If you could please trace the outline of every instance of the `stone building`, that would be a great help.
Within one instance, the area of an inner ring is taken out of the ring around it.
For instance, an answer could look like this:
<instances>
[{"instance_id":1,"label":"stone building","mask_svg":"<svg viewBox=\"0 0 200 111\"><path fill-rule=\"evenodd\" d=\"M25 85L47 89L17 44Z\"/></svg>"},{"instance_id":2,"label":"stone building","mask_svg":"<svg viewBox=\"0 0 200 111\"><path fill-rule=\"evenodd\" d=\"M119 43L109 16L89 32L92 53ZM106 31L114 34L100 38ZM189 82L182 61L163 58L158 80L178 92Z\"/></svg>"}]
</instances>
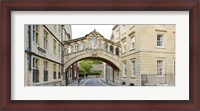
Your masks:
<instances>
[{"instance_id":1,"label":"stone building","mask_svg":"<svg viewBox=\"0 0 200 111\"><path fill-rule=\"evenodd\" d=\"M151 85L175 85L175 25L114 25L112 34L111 39L112 41L121 45L120 55L122 67L122 71L120 73L120 77L116 76L113 72L111 67L106 64L103 65L107 67L105 67L103 72L108 74L106 79L108 79L119 84L142 86Z\"/></svg>"},{"instance_id":2,"label":"stone building","mask_svg":"<svg viewBox=\"0 0 200 111\"><path fill-rule=\"evenodd\" d=\"M24 69L25 67L25 82L25 86L35 86L48 85L52 86L61 85L65 85L67 75L65 75L63 66L64 62L64 48L63 42L71 39L71 26L69 25L25 25L24 33L25 51L24 56L25 56L24 60L25 64ZM72 66L67 70L72 70L73 66ZM69 75L73 75L72 71L71 71ZM72 76L71 78L69 77L68 79L72 79Z\"/></svg>"}]
</instances>

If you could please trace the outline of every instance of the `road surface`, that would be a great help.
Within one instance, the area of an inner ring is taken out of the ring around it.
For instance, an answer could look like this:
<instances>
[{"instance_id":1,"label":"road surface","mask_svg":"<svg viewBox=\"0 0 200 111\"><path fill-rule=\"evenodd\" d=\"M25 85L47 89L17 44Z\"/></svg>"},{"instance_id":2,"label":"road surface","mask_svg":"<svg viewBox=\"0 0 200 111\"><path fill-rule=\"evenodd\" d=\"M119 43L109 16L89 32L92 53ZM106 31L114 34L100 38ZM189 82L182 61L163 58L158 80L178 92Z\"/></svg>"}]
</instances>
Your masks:
<instances>
[{"instance_id":1,"label":"road surface","mask_svg":"<svg viewBox=\"0 0 200 111\"><path fill-rule=\"evenodd\" d=\"M111 86L111 84L109 84L103 81L99 78L89 78L91 79L86 79L82 84L81 82L80 86Z\"/></svg>"}]
</instances>

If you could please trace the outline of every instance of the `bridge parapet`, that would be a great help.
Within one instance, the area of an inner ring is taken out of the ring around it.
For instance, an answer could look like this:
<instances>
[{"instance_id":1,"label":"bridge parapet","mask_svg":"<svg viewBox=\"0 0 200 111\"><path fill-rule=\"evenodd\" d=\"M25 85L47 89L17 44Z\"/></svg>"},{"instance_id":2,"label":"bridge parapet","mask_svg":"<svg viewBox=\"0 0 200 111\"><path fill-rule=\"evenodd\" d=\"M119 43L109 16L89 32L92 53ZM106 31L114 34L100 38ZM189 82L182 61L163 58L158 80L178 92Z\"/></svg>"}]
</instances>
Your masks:
<instances>
[{"instance_id":1,"label":"bridge parapet","mask_svg":"<svg viewBox=\"0 0 200 111\"><path fill-rule=\"evenodd\" d=\"M70 40L65 42L64 45L65 43L65 55L68 54L73 53L77 52L76 53L83 50L94 49L92 50L101 49L107 52L112 53L117 56L120 56L120 52L121 48L120 44L118 44L110 40L103 38L103 36L101 36L98 32L94 31L84 37L79 38Z\"/></svg>"}]
</instances>

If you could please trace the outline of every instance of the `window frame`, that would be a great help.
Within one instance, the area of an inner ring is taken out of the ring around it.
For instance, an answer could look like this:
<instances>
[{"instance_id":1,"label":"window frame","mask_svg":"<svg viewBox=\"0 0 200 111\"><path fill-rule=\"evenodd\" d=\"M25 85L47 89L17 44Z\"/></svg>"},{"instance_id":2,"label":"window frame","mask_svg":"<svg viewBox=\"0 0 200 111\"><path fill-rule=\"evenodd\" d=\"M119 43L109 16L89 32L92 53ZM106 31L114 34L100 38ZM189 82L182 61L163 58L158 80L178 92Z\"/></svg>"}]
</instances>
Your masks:
<instances>
[{"instance_id":1,"label":"window frame","mask_svg":"<svg viewBox=\"0 0 200 111\"><path fill-rule=\"evenodd\" d=\"M134 59L132 62L132 77L135 77L136 75L136 63Z\"/></svg>"},{"instance_id":2,"label":"window frame","mask_svg":"<svg viewBox=\"0 0 200 111\"><path fill-rule=\"evenodd\" d=\"M33 40L38 46L40 42L39 41L39 28L40 30L39 25L33 25Z\"/></svg>"},{"instance_id":3,"label":"window frame","mask_svg":"<svg viewBox=\"0 0 200 111\"><path fill-rule=\"evenodd\" d=\"M73 52L78 52L78 44L76 42L73 46L74 47L73 50L74 48Z\"/></svg>"},{"instance_id":4,"label":"window frame","mask_svg":"<svg viewBox=\"0 0 200 111\"><path fill-rule=\"evenodd\" d=\"M44 63L44 81L48 81L48 61L44 61L43 65Z\"/></svg>"},{"instance_id":5,"label":"window frame","mask_svg":"<svg viewBox=\"0 0 200 111\"><path fill-rule=\"evenodd\" d=\"M130 50L135 49L135 32L131 34L130 35L131 42L131 46ZM134 45L132 44L134 43ZM134 42L133 41L134 39Z\"/></svg>"},{"instance_id":6,"label":"window frame","mask_svg":"<svg viewBox=\"0 0 200 111\"><path fill-rule=\"evenodd\" d=\"M126 41L124 41L123 44L123 52L121 53L125 53L127 49L126 45Z\"/></svg>"},{"instance_id":7,"label":"window frame","mask_svg":"<svg viewBox=\"0 0 200 111\"><path fill-rule=\"evenodd\" d=\"M56 44L57 44L56 39L53 39L53 51L55 55L57 54L56 47L57 49Z\"/></svg>"},{"instance_id":8,"label":"window frame","mask_svg":"<svg viewBox=\"0 0 200 111\"><path fill-rule=\"evenodd\" d=\"M163 77L165 74L165 63L163 59L157 59L156 62L156 73L157 77ZM162 74L158 74L158 61L162 61Z\"/></svg>"},{"instance_id":9,"label":"window frame","mask_svg":"<svg viewBox=\"0 0 200 111\"><path fill-rule=\"evenodd\" d=\"M57 65L55 64L53 64L53 79L54 79L58 78L56 76L56 69Z\"/></svg>"},{"instance_id":10,"label":"window frame","mask_svg":"<svg viewBox=\"0 0 200 111\"><path fill-rule=\"evenodd\" d=\"M45 49L48 49L48 33L45 29L44 32L44 44L43 44Z\"/></svg>"},{"instance_id":11,"label":"window frame","mask_svg":"<svg viewBox=\"0 0 200 111\"><path fill-rule=\"evenodd\" d=\"M164 35L162 34L157 34L156 41L156 46L159 48L164 48ZM162 41L160 39L158 42L158 36L161 36L162 37ZM158 44L160 42L162 42L162 44L160 47Z\"/></svg>"},{"instance_id":12,"label":"window frame","mask_svg":"<svg viewBox=\"0 0 200 111\"><path fill-rule=\"evenodd\" d=\"M39 58L33 57L33 83L38 83L39 81ZM38 70L38 74L37 72ZM35 73L34 74L34 72L35 72Z\"/></svg>"}]
</instances>

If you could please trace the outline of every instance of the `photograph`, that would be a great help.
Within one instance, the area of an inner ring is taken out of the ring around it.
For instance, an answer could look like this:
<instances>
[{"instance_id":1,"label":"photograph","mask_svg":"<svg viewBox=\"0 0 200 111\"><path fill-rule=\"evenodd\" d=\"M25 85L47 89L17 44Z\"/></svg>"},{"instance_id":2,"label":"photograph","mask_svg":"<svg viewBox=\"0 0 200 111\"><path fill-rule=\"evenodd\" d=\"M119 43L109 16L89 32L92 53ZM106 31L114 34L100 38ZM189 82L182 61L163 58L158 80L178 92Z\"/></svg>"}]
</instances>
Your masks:
<instances>
[{"instance_id":1,"label":"photograph","mask_svg":"<svg viewBox=\"0 0 200 111\"><path fill-rule=\"evenodd\" d=\"M199 0L119 0L115 1L111 0L74 0L2 0L0 3L1 8L0 13L1 22L0 49L0 79L0 110L11 111L45 111L49 110L56 111L156 111L200 111L200 97L199 54L200 16L199 9L200 4Z\"/></svg>"},{"instance_id":2,"label":"photograph","mask_svg":"<svg viewBox=\"0 0 200 111\"><path fill-rule=\"evenodd\" d=\"M64 86L68 87L73 86L79 87L84 86L127 86L131 87L138 86L149 86L172 87L176 86L175 82L176 80L175 68L176 60L175 56L176 48L175 40L176 40L176 24L104 24L106 25L98 24L44 24L24 24L24 31L24 86Z\"/></svg>"}]
</instances>

